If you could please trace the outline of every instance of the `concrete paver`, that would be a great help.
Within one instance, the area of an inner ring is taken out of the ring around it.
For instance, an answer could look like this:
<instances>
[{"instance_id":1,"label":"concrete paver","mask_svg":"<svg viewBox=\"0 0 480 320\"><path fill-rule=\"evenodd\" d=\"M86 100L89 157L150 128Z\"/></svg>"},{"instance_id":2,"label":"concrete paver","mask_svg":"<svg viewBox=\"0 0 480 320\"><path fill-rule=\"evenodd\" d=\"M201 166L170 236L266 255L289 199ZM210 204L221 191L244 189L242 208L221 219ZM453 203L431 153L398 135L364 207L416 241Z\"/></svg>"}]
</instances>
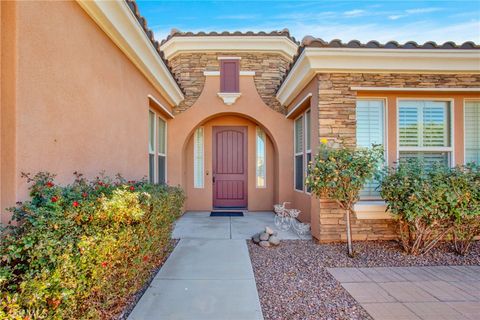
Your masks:
<instances>
[{"instance_id":1,"label":"concrete paver","mask_svg":"<svg viewBox=\"0 0 480 320\"><path fill-rule=\"evenodd\" d=\"M400 319L405 320L430 319L439 320L444 319L453 320L457 319L480 320L480 281L476 280L480 269L476 266L431 266L429 267L396 267L374 268L332 268L328 270L341 284L365 309L374 319L385 320L395 320Z\"/></svg>"},{"instance_id":2,"label":"concrete paver","mask_svg":"<svg viewBox=\"0 0 480 320\"><path fill-rule=\"evenodd\" d=\"M421 318L417 316L409 309L401 303L395 302L393 303L366 303L362 305L365 309L374 319L397 320L416 320Z\"/></svg>"}]
</instances>

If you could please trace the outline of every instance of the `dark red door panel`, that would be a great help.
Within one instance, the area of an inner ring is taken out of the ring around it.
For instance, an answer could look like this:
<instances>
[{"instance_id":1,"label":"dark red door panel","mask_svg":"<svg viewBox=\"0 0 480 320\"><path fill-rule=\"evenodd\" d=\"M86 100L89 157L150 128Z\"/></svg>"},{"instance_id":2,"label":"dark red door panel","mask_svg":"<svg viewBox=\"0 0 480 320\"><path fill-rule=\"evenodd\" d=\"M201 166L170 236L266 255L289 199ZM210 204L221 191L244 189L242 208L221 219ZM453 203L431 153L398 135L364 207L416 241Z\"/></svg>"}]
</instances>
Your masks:
<instances>
[{"instance_id":1,"label":"dark red door panel","mask_svg":"<svg viewBox=\"0 0 480 320\"><path fill-rule=\"evenodd\" d=\"M221 208L234 207L243 208L247 207L247 127L213 127L213 203L214 207Z\"/></svg>"}]
</instances>

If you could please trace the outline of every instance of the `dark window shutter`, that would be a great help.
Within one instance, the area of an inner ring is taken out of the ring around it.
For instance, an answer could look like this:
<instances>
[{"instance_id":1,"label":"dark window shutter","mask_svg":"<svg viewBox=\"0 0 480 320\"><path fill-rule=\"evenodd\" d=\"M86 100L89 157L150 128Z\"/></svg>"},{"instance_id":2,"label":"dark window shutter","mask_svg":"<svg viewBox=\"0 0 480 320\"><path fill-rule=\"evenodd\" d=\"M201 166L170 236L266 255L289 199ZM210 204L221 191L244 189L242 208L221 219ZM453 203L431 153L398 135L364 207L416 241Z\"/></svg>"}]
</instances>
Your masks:
<instances>
[{"instance_id":1,"label":"dark window shutter","mask_svg":"<svg viewBox=\"0 0 480 320\"><path fill-rule=\"evenodd\" d=\"M220 87L221 92L232 92L236 93L239 92L239 60L220 60L220 73L221 89Z\"/></svg>"}]
</instances>

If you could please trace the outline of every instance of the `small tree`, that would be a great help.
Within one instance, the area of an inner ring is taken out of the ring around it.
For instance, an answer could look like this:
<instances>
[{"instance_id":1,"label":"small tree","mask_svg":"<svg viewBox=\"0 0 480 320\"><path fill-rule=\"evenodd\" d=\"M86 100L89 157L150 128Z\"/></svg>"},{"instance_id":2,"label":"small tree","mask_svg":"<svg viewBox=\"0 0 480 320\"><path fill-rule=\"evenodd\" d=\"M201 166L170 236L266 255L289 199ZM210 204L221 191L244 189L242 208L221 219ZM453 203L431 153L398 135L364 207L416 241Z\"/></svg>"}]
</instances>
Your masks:
<instances>
[{"instance_id":1,"label":"small tree","mask_svg":"<svg viewBox=\"0 0 480 320\"><path fill-rule=\"evenodd\" d=\"M383 157L383 148L380 146L374 146L371 148L362 148L355 149L342 146L335 146L328 144L326 140L322 140L319 151L314 160L309 166L309 172L307 177L306 184L317 197L322 198L326 198L336 202L345 212L347 243L349 256L353 256L353 252L351 232L350 217L354 211L353 206L358 201L360 192L367 182L373 178L379 163Z\"/></svg>"}]
</instances>

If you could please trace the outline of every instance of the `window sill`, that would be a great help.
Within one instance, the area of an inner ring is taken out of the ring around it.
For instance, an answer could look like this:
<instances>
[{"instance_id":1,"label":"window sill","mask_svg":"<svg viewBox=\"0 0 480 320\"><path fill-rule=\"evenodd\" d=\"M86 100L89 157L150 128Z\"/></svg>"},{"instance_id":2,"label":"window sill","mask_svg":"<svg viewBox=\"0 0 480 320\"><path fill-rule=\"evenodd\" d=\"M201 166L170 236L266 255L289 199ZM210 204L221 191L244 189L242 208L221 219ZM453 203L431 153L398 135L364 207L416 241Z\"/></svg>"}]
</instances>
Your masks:
<instances>
[{"instance_id":1,"label":"window sill","mask_svg":"<svg viewBox=\"0 0 480 320\"><path fill-rule=\"evenodd\" d=\"M386 205L384 201L358 201L354 206L354 208L357 219L361 220L370 219L393 219L392 215L388 212L386 212Z\"/></svg>"},{"instance_id":2,"label":"window sill","mask_svg":"<svg viewBox=\"0 0 480 320\"><path fill-rule=\"evenodd\" d=\"M223 101L225 105L233 105L236 101L241 95L242 94L238 92L238 93L220 92L221 93L217 93L217 94Z\"/></svg>"}]
</instances>

